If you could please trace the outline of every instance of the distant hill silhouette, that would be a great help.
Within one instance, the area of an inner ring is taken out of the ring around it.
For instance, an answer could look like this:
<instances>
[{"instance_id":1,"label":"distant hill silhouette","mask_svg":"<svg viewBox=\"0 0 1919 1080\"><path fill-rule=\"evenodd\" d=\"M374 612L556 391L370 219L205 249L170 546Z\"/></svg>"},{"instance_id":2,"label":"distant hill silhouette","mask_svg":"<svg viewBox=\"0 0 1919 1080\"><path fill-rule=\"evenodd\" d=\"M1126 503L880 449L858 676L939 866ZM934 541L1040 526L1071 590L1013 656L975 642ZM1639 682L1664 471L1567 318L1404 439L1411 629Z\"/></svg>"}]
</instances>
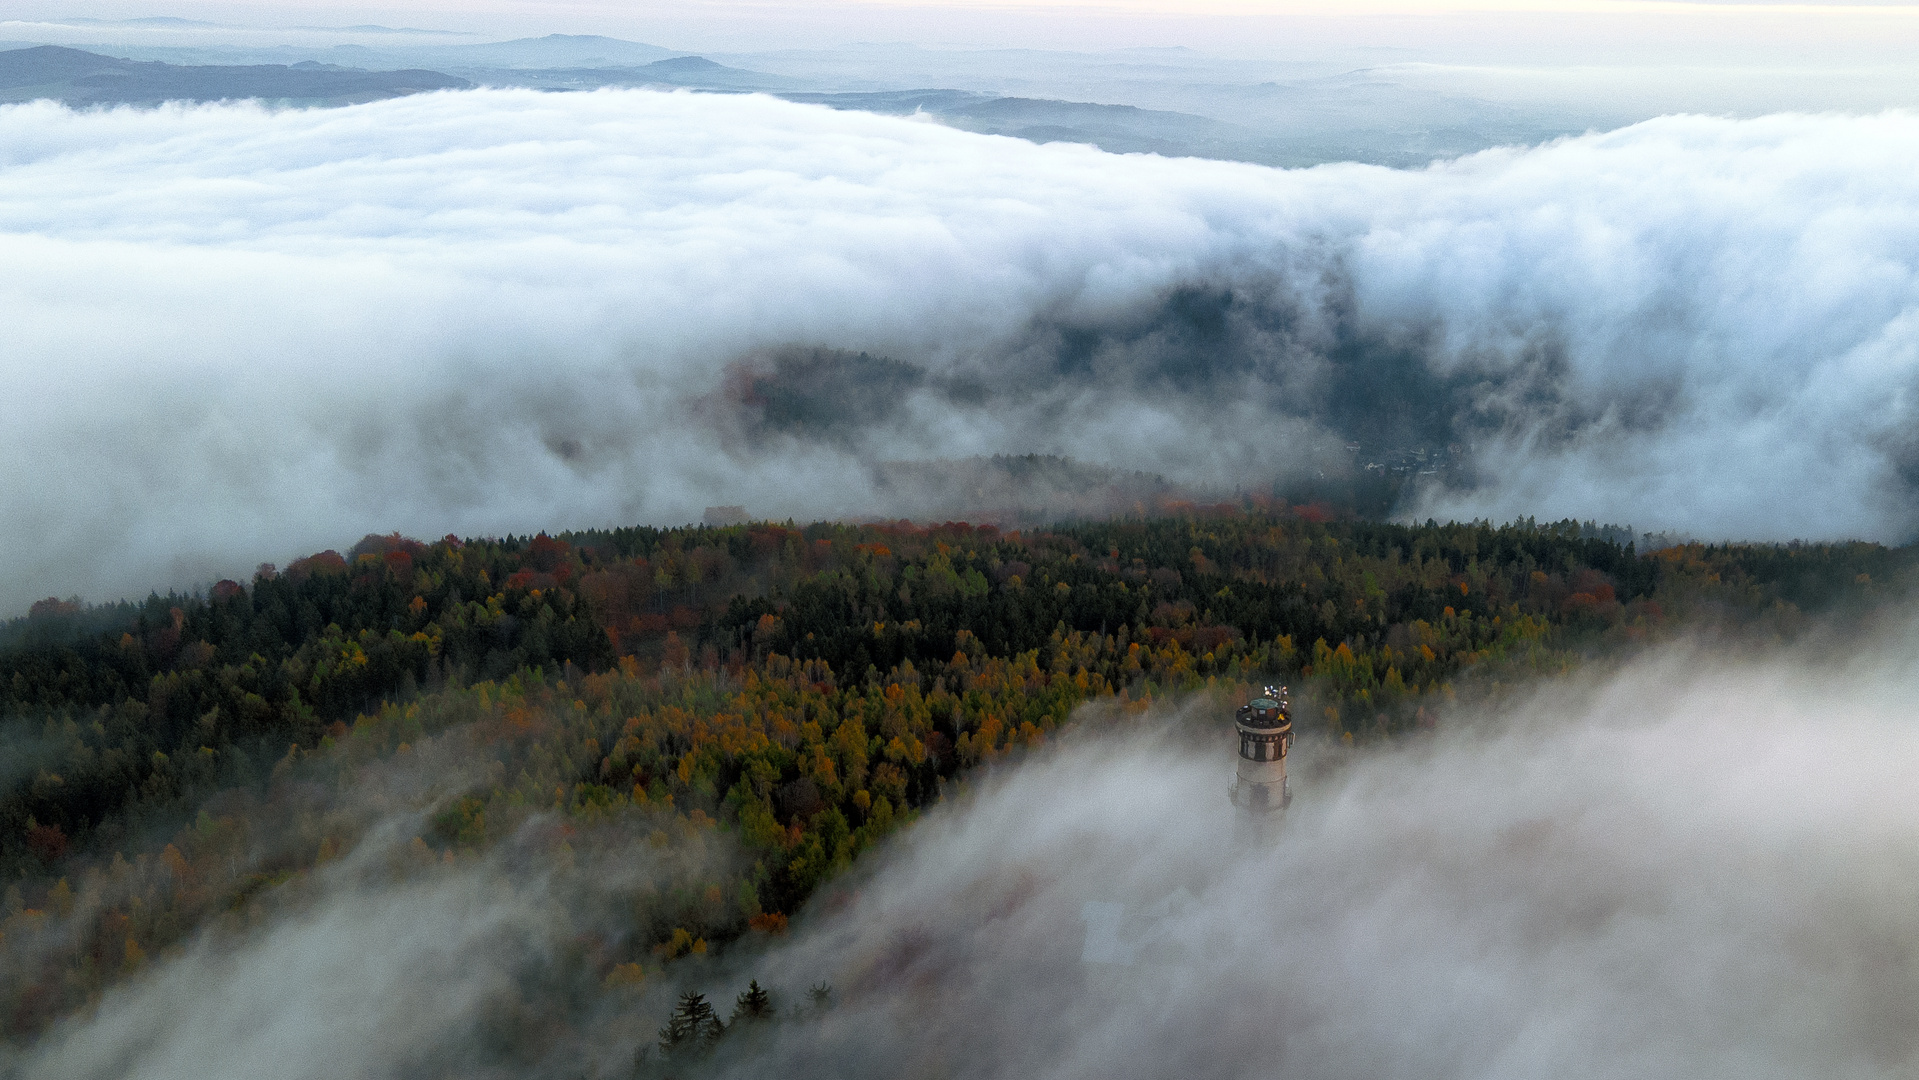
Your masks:
<instances>
[{"instance_id":1,"label":"distant hill silhouette","mask_svg":"<svg viewBox=\"0 0 1919 1080\"><path fill-rule=\"evenodd\" d=\"M644 63L608 66L496 67L444 65L484 86L518 86L555 90L576 90L609 87L673 87L730 92L778 92L792 89L799 81L786 77L732 67L695 55L681 55ZM447 52L464 56L464 46Z\"/></svg>"},{"instance_id":2,"label":"distant hill silhouette","mask_svg":"<svg viewBox=\"0 0 1919 1080\"><path fill-rule=\"evenodd\" d=\"M781 94L789 100L845 109L901 115L920 113L934 116L952 126L981 133L1012 136L1035 142L1074 142L1092 144L1114 153L1149 152L1172 156L1234 156L1223 148L1240 147L1257 138L1257 133L1202 116L1128 106L1003 96L948 88L899 91Z\"/></svg>"},{"instance_id":3,"label":"distant hill silhouette","mask_svg":"<svg viewBox=\"0 0 1919 1080\"><path fill-rule=\"evenodd\" d=\"M729 68L714 61L695 55L689 55L654 62L645 66L650 70L665 72L695 72L702 73L718 71L734 71L739 69Z\"/></svg>"},{"instance_id":4,"label":"distant hill silhouette","mask_svg":"<svg viewBox=\"0 0 1919 1080\"><path fill-rule=\"evenodd\" d=\"M470 88L471 82L454 76L425 70L372 71L316 65L187 66L125 60L55 45L0 52L0 103L52 98L70 105L153 104L168 101L205 101L254 98L293 101L308 104L345 104L382 99L430 90Z\"/></svg>"},{"instance_id":5,"label":"distant hill silhouette","mask_svg":"<svg viewBox=\"0 0 1919 1080\"><path fill-rule=\"evenodd\" d=\"M446 58L431 61L456 67L547 68L631 67L683 55L676 51L652 45L596 35L551 34L544 37L519 39L502 42L466 44L440 48Z\"/></svg>"}]
</instances>

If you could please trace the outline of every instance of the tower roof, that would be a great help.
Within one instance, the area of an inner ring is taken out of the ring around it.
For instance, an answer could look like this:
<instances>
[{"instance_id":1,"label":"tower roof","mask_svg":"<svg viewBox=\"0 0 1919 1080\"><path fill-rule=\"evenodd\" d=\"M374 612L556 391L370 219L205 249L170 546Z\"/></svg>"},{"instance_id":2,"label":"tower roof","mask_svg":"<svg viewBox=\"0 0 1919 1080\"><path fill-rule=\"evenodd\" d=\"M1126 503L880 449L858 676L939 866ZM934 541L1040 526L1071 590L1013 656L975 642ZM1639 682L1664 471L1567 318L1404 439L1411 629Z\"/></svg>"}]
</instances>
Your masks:
<instances>
[{"instance_id":1,"label":"tower roof","mask_svg":"<svg viewBox=\"0 0 1919 1080\"><path fill-rule=\"evenodd\" d=\"M1254 698L1238 709L1237 719L1239 723L1250 728L1275 729L1289 725L1290 719L1286 690L1282 688L1267 687L1260 696Z\"/></svg>"}]
</instances>

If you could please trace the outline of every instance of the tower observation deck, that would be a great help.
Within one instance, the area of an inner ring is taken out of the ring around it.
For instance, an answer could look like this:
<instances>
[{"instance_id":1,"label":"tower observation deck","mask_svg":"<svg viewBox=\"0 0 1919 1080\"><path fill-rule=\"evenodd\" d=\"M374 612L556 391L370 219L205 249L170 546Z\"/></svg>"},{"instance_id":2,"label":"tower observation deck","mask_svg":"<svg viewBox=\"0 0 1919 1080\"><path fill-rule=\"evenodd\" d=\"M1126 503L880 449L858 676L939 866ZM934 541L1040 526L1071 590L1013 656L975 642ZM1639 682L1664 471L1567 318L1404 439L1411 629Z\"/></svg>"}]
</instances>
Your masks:
<instances>
[{"instance_id":1,"label":"tower observation deck","mask_svg":"<svg viewBox=\"0 0 1919 1080\"><path fill-rule=\"evenodd\" d=\"M1293 738L1287 688L1267 686L1259 695L1237 710L1235 725L1239 740L1237 771L1230 792L1243 831L1261 839L1270 834L1291 800L1285 763Z\"/></svg>"}]
</instances>

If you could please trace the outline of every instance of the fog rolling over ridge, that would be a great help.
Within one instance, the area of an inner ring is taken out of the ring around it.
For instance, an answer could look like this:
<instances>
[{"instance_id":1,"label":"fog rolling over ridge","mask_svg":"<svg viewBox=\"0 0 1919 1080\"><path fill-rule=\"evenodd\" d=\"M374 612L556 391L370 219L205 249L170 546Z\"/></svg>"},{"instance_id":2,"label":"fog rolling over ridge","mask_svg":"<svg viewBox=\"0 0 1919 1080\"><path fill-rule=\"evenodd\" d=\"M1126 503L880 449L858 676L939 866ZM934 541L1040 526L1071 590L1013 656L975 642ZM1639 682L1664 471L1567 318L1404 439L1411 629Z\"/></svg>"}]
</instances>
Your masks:
<instances>
[{"instance_id":1,"label":"fog rolling over ridge","mask_svg":"<svg viewBox=\"0 0 1919 1080\"><path fill-rule=\"evenodd\" d=\"M1160 1077L1896 1077L1919 1064L1919 970L1908 947L1919 927L1919 831L1908 809L1919 747L1910 626L1873 652L1668 652L1603 679L1549 683L1502 715L1449 715L1436 736L1342 758L1302 741L1294 804L1279 843L1267 850L1234 846L1225 787L1232 756L1224 721L1189 702L1181 723L1083 713L1077 739L999 770L863 861L838 905L823 904L769 951L747 946L716 962L665 968L644 999L613 1015L581 1013L559 977L534 1018L504 1010L504 985L533 971L578 968L568 942L598 915L577 896L563 918L547 880L615 883L644 873L652 849L634 844L570 880L559 870L502 856L427 885L367 887L346 867L307 906L253 931L234 952L200 945L123 987L35 1048L25 1074L48 1077L402 1076L460 1061L481 1075L623 1075L684 985L728 996L752 976L794 1004L815 981L831 980L837 1006L822 1018L780 1026L768 1041L728 1040L712 1072L732 1076ZM547 1056L487 1066L488 1033L542 1025ZM1085 962L1087 904L1119 905L1118 934ZM370 839L353 858L377 865L387 855ZM275 1023L234 1022L265 1003Z\"/></svg>"},{"instance_id":2,"label":"fog rolling over ridge","mask_svg":"<svg viewBox=\"0 0 1919 1080\"><path fill-rule=\"evenodd\" d=\"M991 783L977 800L926 821L840 913L823 918L772 963L783 979L835 965L850 995L818 1052L798 1041L780 1049L816 1072L838 1071L850 1056L875 1075L914 1069L960 1076L1646 1077L1897 1076L1919 1061L1919 969L1905 945L1919 929L1915 828L1903 804L1919 759L1905 648L1848 665L1775 655L1750 665L1672 654L1585 689L1552 683L1506 716L1384 753L1328 761L1324 744L1305 743L1284 838L1268 853L1233 847L1222 781L1230 754L1212 745L1097 737ZM1084 963L1086 903L1123 904L1118 964ZM736 1074L778 1075L778 1054Z\"/></svg>"},{"instance_id":3,"label":"fog rolling over ridge","mask_svg":"<svg viewBox=\"0 0 1919 1080\"><path fill-rule=\"evenodd\" d=\"M1909 538L1919 517L1912 392L1919 367L1919 117L1778 116L1744 121L1675 117L1531 149L1496 150L1414 172L1349 165L1295 171L1043 145L751 96L475 90L324 111L225 106L77 113L43 103L0 108L0 366L10 391L0 403L0 539L15 556L0 608L74 591L96 598L231 575L380 530L434 536L697 519L712 504L780 518L918 512L878 464L1033 452L1230 491L1358 467L1351 452L1457 446L1465 468L1434 478L1401 509L1412 515L1579 516L1715 536Z\"/></svg>"}]
</instances>

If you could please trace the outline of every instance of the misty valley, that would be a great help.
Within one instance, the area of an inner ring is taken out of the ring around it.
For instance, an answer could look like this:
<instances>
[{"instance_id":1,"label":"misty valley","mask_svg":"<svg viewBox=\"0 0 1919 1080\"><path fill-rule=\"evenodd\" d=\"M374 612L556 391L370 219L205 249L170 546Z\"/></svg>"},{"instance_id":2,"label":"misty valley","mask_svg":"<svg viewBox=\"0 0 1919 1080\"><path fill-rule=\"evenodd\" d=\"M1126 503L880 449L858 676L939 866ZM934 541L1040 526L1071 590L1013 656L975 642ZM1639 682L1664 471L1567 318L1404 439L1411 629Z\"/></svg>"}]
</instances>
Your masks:
<instances>
[{"instance_id":1,"label":"misty valley","mask_svg":"<svg viewBox=\"0 0 1919 1080\"><path fill-rule=\"evenodd\" d=\"M464 1074L789 1075L793 1064L894 1076L901 1069L958 1075L986 1062L1017 1067L981 1048L920 1039L904 1007L971 1009L993 964L1032 974L1034 989L1076 1002L1209 978L1218 941L1199 915L1160 904L1158 920L1189 921L1151 962L1091 964L1076 949L1085 886L1067 867L1099 859L1102 902L1156 903L1203 910L1235 894L1217 877L1250 857L1227 840L1227 717L1266 682L1293 687L1300 804L1289 827L1313 847L1332 839L1338 804L1365 797L1370 756L1402 768L1440 739L1510 737L1482 717L1585 691L1564 684L1661 663L1705 637L1724 650L1862 649L1857 631L1900 617L1919 565L1915 550L1873 544L1681 545L1642 553L1591 525L1386 525L1327 506L1270 499L1157 506L1152 515L1005 533L991 526L748 524L424 542L376 535L207 592L80 605L51 599L12 621L0 647L7 752L1 984L10 1041L41 1049L16 1068L130 1055L193 1058L201 1039L246 1043L245 1017L281 1010L338 1012L368 1068ZM993 838L951 839L999 816L1016 836L1114 779L1147 769L1111 824L1069 809L1078 855L1004 851ZM921 910L888 891L925 885L893 879L918 859L984 859ZM1139 812L1186 820L1209 870L1174 869L1199 853L1156 851L1165 822L1132 822ZM328 981L351 975L376 998L345 1009L326 1000ZM1316 978L1262 989L1278 1023ZM1542 818L1504 840L1545 858ZM1024 956L975 957L975 934ZM1172 861L1156 882L1130 859Z\"/></svg>"},{"instance_id":2,"label":"misty valley","mask_svg":"<svg viewBox=\"0 0 1919 1080\"><path fill-rule=\"evenodd\" d=\"M0 1080L697 1080L709 1078L1476 1080L1888 1080L1919 1075L1919 79L1919 21L1896 5L1288 4L723 2L448 7L412 0L306 14L289 0L193 0L167 16L86 0L85 10L0 13L0 934Z\"/></svg>"}]
</instances>

